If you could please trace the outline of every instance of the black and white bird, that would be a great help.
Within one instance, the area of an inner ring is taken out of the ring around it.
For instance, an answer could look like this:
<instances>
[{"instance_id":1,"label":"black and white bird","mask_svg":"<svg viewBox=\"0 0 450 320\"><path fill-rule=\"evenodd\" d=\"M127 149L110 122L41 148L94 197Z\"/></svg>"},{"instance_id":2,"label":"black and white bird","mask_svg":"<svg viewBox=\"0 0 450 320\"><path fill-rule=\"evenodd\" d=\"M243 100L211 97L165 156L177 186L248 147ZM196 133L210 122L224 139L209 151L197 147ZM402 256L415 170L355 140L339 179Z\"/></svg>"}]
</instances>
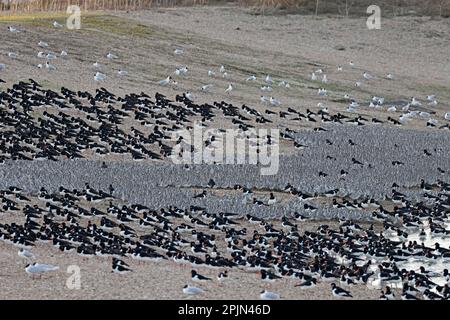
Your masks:
<instances>
[{"instance_id":1,"label":"black and white bird","mask_svg":"<svg viewBox=\"0 0 450 320\"><path fill-rule=\"evenodd\" d=\"M207 282L212 280L213 279L204 276L200 274L195 270L191 270L191 277L192 281L199 282Z\"/></svg>"},{"instance_id":2,"label":"black and white bird","mask_svg":"<svg viewBox=\"0 0 450 320\"><path fill-rule=\"evenodd\" d=\"M337 297L352 297L351 293L350 292L343 289L339 287L334 283L332 283L331 286L332 290L332 294Z\"/></svg>"}]
</instances>

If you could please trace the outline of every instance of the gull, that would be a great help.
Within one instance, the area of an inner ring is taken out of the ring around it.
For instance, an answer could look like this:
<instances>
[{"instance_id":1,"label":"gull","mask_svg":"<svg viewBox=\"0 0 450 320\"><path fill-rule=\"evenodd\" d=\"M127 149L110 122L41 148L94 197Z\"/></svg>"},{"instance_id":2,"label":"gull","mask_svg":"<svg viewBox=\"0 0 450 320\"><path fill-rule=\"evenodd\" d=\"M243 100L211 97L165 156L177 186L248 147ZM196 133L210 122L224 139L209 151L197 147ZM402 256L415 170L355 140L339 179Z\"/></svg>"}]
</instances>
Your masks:
<instances>
[{"instance_id":1,"label":"gull","mask_svg":"<svg viewBox=\"0 0 450 320\"><path fill-rule=\"evenodd\" d=\"M170 85L171 78L172 80L171 76L168 76L168 77L164 79L159 81L158 84L164 86L168 85L169 83Z\"/></svg>"},{"instance_id":2,"label":"gull","mask_svg":"<svg viewBox=\"0 0 450 320\"><path fill-rule=\"evenodd\" d=\"M397 110L396 106L392 106L388 108L387 111L390 112L396 112Z\"/></svg>"},{"instance_id":3,"label":"gull","mask_svg":"<svg viewBox=\"0 0 450 320\"><path fill-rule=\"evenodd\" d=\"M269 100L270 99L265 96L261 96L260 99L260 101L264 104L268 102Z\"/></svg>"},{"instance_id":4,"label":"gull","mask_svg":"<svg viewBox=\"0 0 450 320\"><path fill-rule=\"evenodd\" d=\"M347 109L345 110L348 112L352 112L352 113L357 111L355 108L350 105L349 105Z\"/></svg>"},{"instance_id":5,"label":"gull","mask_svg":"<svg viewBox=\"0 0 450 320\"><path fill-rule=\"evenodd\" d=\"M6 69L6 65L2 63L0 63L0 71L1 71Z\"/></svg>"},{"instance_id":6,"label":"gull","mask_svg":"<svg viewBox=\"0 0 450 320\"><path fill-rule=\"evenodd\" d=\"M26 259L35 259L35 255L29 251L25 249L21 248L18 252L18 256L19 256Z\"/></svg>"},{"instance_id":7,"label":"gull","mask_svg":"<svg viewBox=\"0 0 450 320\"><path fill-rule=\"evenodd\" d=\"M11 26L8 26L8 30L13 33L16 33L21 32L19 30Z\"/></svg>"},{"instance_id":8,"label":"gull","mask_svg":"<svg viewBox=\"0 0 450 320\"><path fill-rule=\"evenodd\" d=\"M322 78L321 82L325 84L328 83L327 75L325 73Z\"/></svg>"},{"instance_id":9,"label":"gull","mask_svg":"<svg viewBox=\"0 0 450 320\"><path fill-rule=\"evenodd\" d=\"M181 73L181 74L185 75L188 71L188 68L189 67L185 66L179 69Z\"/></svg>"},{"instance_id":10,"label":"gull","mask_svg":"<svg viewBox=\"0 0 450 320\"><path fill-rule=\"evenodd\" d=\"M380 97L374 96L372 98L372 102L382 105L384 102L384 97Z\"/></svg>"},{"instance_id":11,"label":"gull","mask_svg":"<svg viewBox=\"0 0 450 320\"><path fill-rule=\"evenodd\" d=\"M420 117L424 118L428 118L430 117L430 113L423 111L422 110L419 114Z\"/></svg>"},{"instance_id":12,"label":"gull","mask_svg":"<svg viewBox=\"0 0 450 320\"><path fill-rule=\"evenodd\" d=\"M350 95L346 94L342 97L344 97L344 99L350 99Z\"/></svg>"},{"instance_id":13,"label":"gull","mask_svg":"<svg viewBox=\"0 0 450 320\"><path fill-rule=\"evenodd\" d=\"M271 96L269 100L270 104L271 104L275 106L277 106L281 105L281 102L272 97Z\"/></svg>"},{"instance_id":14,"label":"gull","mask_svg":"<svg viewBox=\"0 0 450 320\"><path fill-rule=\"evenodd\" d=\"M226 72L224 72L222 76L223 78L227 78L228 77L228 73Z\"/></svg>"},{"instance_id":15,"label":"gull","mask_svg":"<svg viewBox=\"0 0 450 320\"><path fill-rule=\"evenodd\" d=\"M269 86L264 86L260 88L261 91L266 92L271 92L273 89Z\"/></svg>"},{"instance_id":16,"label":"gull","mask_svg":"<svg viewBox=\"0 0 450 320\"><path fill-rule=\"evenodd\" d=\"M61 50L60 56L63 57L67 56L68 54L64 49L62 52Z\"/></svg>"},{"instance_id":17,"label":"gull","mask_svg":"<svg viewBox=\"0 0 450 320\"><path fill-rule=\"evenodd\" d=\"M202 85L201 90L206 92L207 91L213 87L213 84L208 84L203 86Z\"/></svg>"},{"instance_id":18,"label":"gull","mask_svg":"<svg viewBox=\"0 0 450 320\"><path fill-rule=\"evenodd\" d=\"M351 67L354 67L354 62L352 61L350 61L349 64Z\"/></svg>"},{"instance_id":19,"label":"gull","mask_svg":"<svg viewBox=\"0 0 450 320\"><path fill-rule=\"evenodd\" d=\"M403 115L399 117L399 122L401 123L405 123L410 120L411 116L408 112L407 114L403 114Z\"/></svg>"},{"instance_id":20,"label":"gull","mask_svg":"<svg viewBox=\"0 0 450 320\"><path fill-rule=\"evenodd\" d=\"M43 53L42 51L38 52L38 56L37 54L38 58L45 58L46 56L44 52Z\"/></svg>"},{"instance_id":21,"label":"gull","mask_svg":"<svg viewBox=\"0 0 450 320\"><path fill-rule=\"evenodd\" d=\"M326 96L327 94L327 90L324 88L319 88L318 91L318 95L321 96Z\"/></svg>"},{"instance_id":22,"label":"gull","mask_svg":"<svg viewBox=\"0 0 450 320\"><path fill-rule=\"evenodd\" d=\"M13 59L17 59L18 58L18 54L13 52L9 52L8 54L8 58L9 57Z\"/></svg>"},{"instance_id":23,"label":"gull","mask_svg":"<svg viewBox=\"0 0 450 320\"><path fill-rule=\"evenodd\" d=\"M343 67L342 66L338 66L337 69L339 71L343 71Z\"/></svg>"},{"instance_id":24,"label":"gull","mask_svg":"<svg viewBox=\"0 0 450 320\"><path fill-rule=\"evenodd\" d=\"M183 288L183 293L190 295L194 295L204 293L204 290L200 288L188 285L185 285Z\"/></svg>"},{"instance_id":25,"label":"gull","mask_svg":"<svg viewBox=\"0 0 450 320\"><path fill-rule=\"evenodd\" d=\"M33 276L36 274L42 274L48 272L55 271L59 269L59 268L60 267L47 264L42 264L35 263L31 264L28 264L25 268L26 273L30 274Z\"/></svg>"},{"instance_id":26,"label":"gull","mask_svg":"<svg viewBox=\"0 0 450 320\"><path fill-rule=\"evenodd\" d=\"M362 83L358 81L358 82L355 83L355 87L359 87L357 88L361 87Z\"/></svg>"},{"instance_id":27,"label":"gull","mask_svg":"<svg viewBox=\"0 0 450 320\"><path fill-rule=\"evenodd\" d=\"M194 97L192 93L191 92L187 92L186 95L185 95L188 100L193 101L194 99Z\"/></svg>"},{"instance_id":28,"label":"gull","mask_svg":"<svg viewBox=\"0 0 450 320\"><path fill-rule=\"evenodd\" d=\"M52 70L56 70L56 67L50 64L49 61L46 61L45 67L47 68L45 69Z\"/></svg>"},{"instance_id":29,"label":"gull","mask_svg":"<svg viewBox=\"0 0 450 320\"><path fill-rule=\"evenodd\" d=\"M222 73L226 72L225 71L225 67L222 65L221 64L219 71Z\"/></svg>"},{"instance_id":30,"label":"gull","mask_svg":"<svg viewBox=\"0 0 450 320\"><path fill-rule=\"evenodd\" d=\"M51 53L49 53L46 55L46 59L51 60L53 60L57 58L55 54Z\"/></svg>"},{"instance_id":31,"label":"gull","mask_svg":"<svg viewBox=\"0 0 450 320\"><path fill-rule=\"evenodd\" d=\"M245 80L248 81L255 81L257 79L255 75L253 75L249 77Z\"/></svg>"},{"instance_id":32,"label":"gull","mask_svg":"<svg viewBox=\"0 0 450 320\"><path fill-rule=\"evenodd\" d=\"M450 120L450 112L447 112L446 114L445 112L444 119L449 120Z\"/></svg>"},{"instance_id":33,"label":"gull","mask_svg":"<svg viewBox=\"0 0 450 320\"><path fill-rule=\"evenodd\" d=\"M53 24L54 27L57 28L64 28L62 27L64 26L56 21L54 21Z\"/></svg>"},{"instance_id":34,"label":"gull","mask_svg":"<svg viewBox=\"0 0 450 320\"><path fill-rule=\"evenodd\" d=\"M94 77L94 80L97 81L102 81L106 80L106 75L99 72L97 72Z\"/></svg>"},{"instance_id":35,"label":"gull","mask_svg":"<svg viewBox=\"0 0 450 320\"><path fill-rule=\"evenodd\" d=\"M366 80L370 80L374 78L367 72L365 72L364 71L363 76Z\"/></svg>"},{"instance_id":36,"label":"gull","mask_svg":"<svg viewBox=\"0 0 450 320\"><path fill-rule=\"evenodd\" d=\"M95 62L94 64L93 62L93 66L96 68L100 68L101 66L102 65L97 62Z\"/></svg>"},{"instance_id":37,"label":"gull","mask_svg":"<svg viewBox=\"0 0 450 320\"><path fill-rule=\"evenodd\" d=\"M317 77L315 73L313 72L311 75L311 79L312 81L316 81L317 79Z\"/></svg>"},{"instance_id":38,"label":"gull","mask_svg":"<svg viewBox=\"0 0 450 320\"><path fill-rule=\"evenodd\" d=\"M212 77L215 76L215 72L211 70L208 70L208 76Z\"/></svg>"},{"instance_id":39,"label":"gull","mask_svg":"<svg viewBox=\"0 0 450 320\"><path fill-rule=\"evenodd\" d=\"M433 100L432 102L428 103L428 105L433 106L433 107L438 105L438 104L437 100Z\"/></svg>"},{"instance_id":40,"label":"gull","mask_svg":"<svg viewBox=\"0 0 450 320\"><path fill-rule=\"evenodd\" d=\"M184 50L182 49L178 49L178 48L174 50L174 54L179 55L183 54L184 52Z\"/></svg>"},{"instance_id":41,"label":"gull","mask_svg":"<svg viewBox=\"0 0 450 320\"><path fill-rule=\"evenodd\" d=\"M353 101L350 103L350 107L359 107L359 103L355 102L357 101Z\"/></svg>"},{"instance_id":42,"label":"gull","mask_svg":"<svg viewBox=\"0 0 450 320\"><path fill-rule=\"evenodd\" d=\"M43 47L45 48L49 46L48 43L41 41L39 41L38 46Z\"/></svg>"},{"instance_id":43,"label":"gull","mask_svg":"<svg viewBox=\"0 0 450 320\"><path fill-rule=\"evenodd\" d=\"M270 292L265 290L260 293L260 298L264 300L276 300L280 299L280 295L276 293Z\"/></svg>"},{"instance_id":44,"label":"gull","mask_svg":"<svg viewBox=\"0 0 450 320\"><path fill-rule=\"evenodd\" d=\"M386 77L388 80L393 80L394 78L394 76L390 73L388 73Z\"/></svg>"},{"instance_id":45,"label":"gull","mask_svg":"<svg viewBox=\"0 0 450 320\"><path fill-rule=\"evenodd\" d=\"M419 102L415 97L412 97L411 102L411 106L421 106L420 100Z\"/></svg>"},{"instance_id":46,"label":"gull","mask_svg":"<svg viewBox=\"0 0 450 320\"><path fill-rule=\"evenodd\" d=\"M406 103L406 105L402 107L402 111L407 112L409 110L410 104L409 102L407 105Z\"/></svg>"},{"instance_id":47,"label":"gull","mask_svg":"<svg viewBox=\"0 0 450 320\"><path fill-rule=\"evenodd\" d=\"M106 57L111 60L119 58L118 57L118 56L113 54L110 52L109 52Z\"/></svg>"},{"instance_id":48,"label":"gull","mask_svg":"<svg viewBox=\"0 0 450 320\"><path fill-rule=\"evenodd\" d=\"M39 64L36 66L40 69L44 68L43 67L43 64Z\"/></svg>"},{"instance_id":49,"label":"gull","mask_svg":"<svg viewBox=\"0 0 450 320\"><path fill-rule=\"evenodd\" d=\"M324 73L323 72L323 70L321 69L317 69L315 72L315 73L320 74Z\"/></svg>"},{"instance_id":50,"label":"gull","mask_svg":"<svg viewBox=\"0 0 450 320\"><path fill-rule=\"evenodd\" d=\"M124 76L128 75L128 72L124 70L119 70L118 73L120 76Z\"/></svg>"},{"instance_id":51,"label":"gull","mask_svg":"<svg viewBox=\"0 0 450 320\"><path fill-rule=\"evenodd\" d=\"M287 82L283 80L278 83L279 88L280 86L284 86L286 88L290 88L290 84Z\"/></svg>"},{"instance_id":52,"label":"gull","mask_svg":"<svg viewBox=\"0 0 450 320\"><path fill-rule=\"evenodd\" d=\"M175 75L179 76L184 75L188 72L188 68L186 65L185 67L177 68L176 69L174 73L175 73Z\"/></svg>"},{"instance_id":53,"label":"gull","mask_svg":"<svg viewBox=\"0 0 450 320\"><path fill-rule=\"evenodd\" d=\"M427 98L427 101L431 102L435 100L436 96L434 95L427 95L426 100Z\"/></svg>"},{"instance_id":54,"label":"gull","mask_svg":"<svg viewBox=\"0 0 450 320\"><path fill-rule=\"evenodd\" d=\"M274 83L273 82L273 80L268 74L265 79L266 82L270 84Z\"/></svg>"},{"instance_id":55,"label":"gull","mask_svg":"<svg viewBox=\"0 0 450 320\"><path fill-rule=\"evenodd\" d=\"M225 93L230 93L233 89L233 87L231 83L230 83L228 87L225 91Z\"/></svg>"}]
</instances>

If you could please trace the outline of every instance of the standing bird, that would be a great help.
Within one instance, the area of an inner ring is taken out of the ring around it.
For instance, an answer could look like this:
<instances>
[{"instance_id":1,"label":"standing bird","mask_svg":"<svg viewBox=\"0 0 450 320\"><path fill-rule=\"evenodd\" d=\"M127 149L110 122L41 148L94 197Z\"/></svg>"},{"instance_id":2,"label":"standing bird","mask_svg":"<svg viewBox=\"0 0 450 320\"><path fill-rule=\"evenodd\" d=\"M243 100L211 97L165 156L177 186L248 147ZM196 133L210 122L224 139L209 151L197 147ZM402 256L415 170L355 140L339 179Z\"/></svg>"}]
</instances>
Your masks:
<instances>
[{"instance_id":1,"label":"standing bird","mask_svg":"<svg viewBox=\"0 0 450 320\"><path fill-rule=\"evenodd\" d=\"M191 273L191 277L193 281L198 282L207 282L212 280L213 279L204 276L198 273L194 270L192 270Z\"/></svg>"},{"instance_id":2,"label":"standing bird","mask_svg":"<svg viewBox=\"0 0 450 320\"><path fill-rule=\"evenodd\" d=\"M230 93L233 89L233 85L230 83L228 87L225 91L225 93Z\"/></svg>"},{"instance_id":3,"label":"standing bird","mask_svg":"<svg viewBox=\"0 0 450 320\"><path fill-rule=\"evenodd\" d=\"M159 81L158 84L164 86L168 85L169 83L170 85L171 78L172 80L171 76L168 76L168 77L164 79Z\"/></svg>"},{"instance_id":4,"label":"standing bird","mask_svg":"<svg viewBox=\"0 0 450 320\"><path fill-rule=\"evenodd\" d=\"M351 293L350 292L343 289L335 285L337 284L333 283L331 285L332 290L332 294L337 297L352 297Z\"/></svg>"},{"instance_id":5,"label":"standing bird","mask_svg":"<svg viewBox=\"0 0 450 320\"><path fill-rule=\"evenodd\" d=\"M223 282L228 279L228 271L226 270L224 271L219 273L218 277L217 275L217 279L219 282Z\"/></svg>"}]
</instances>

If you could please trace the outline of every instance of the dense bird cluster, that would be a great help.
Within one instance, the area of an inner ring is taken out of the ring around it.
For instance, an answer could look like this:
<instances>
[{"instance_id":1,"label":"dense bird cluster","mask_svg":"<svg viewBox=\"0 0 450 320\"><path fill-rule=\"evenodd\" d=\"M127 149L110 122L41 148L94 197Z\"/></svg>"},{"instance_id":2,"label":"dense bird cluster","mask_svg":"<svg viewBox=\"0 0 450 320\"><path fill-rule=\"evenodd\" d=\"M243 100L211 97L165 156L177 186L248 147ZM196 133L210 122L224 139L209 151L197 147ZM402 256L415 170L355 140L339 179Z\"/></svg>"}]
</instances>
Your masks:
<instances>
[{"instance_id":1,"label":"dense bird cluster","mask_svg":"<svg viewBox=\"0 0 450 320\"><path fill-rule=\"evenodd\" d=\"M221 64L217 71L207 70L208 81L198 91L206 94L219 91L230 97L244 86L260 86L259 104L253 108L245 104L239 107L224 101L199 104L194 92L179 93L173 100L161 94L132 93L121 97L103 87L92 93L62 88L58 91L44 88L34 80L18 82L0 93L0 190L0 240L19 248L18 255L28 261L25 271L32 276L58 271L59 267L39 262L32 250L39 242L49 243L62 253L111 259L111 271L118 274L133 273L133 261L185 265L193 268L189 280L206 286L216 280L202 275L202 268L217 269L217 282L225 282L237 270L257 273L263 283L278 285L284 278L297 281L292 290L313 288L323 282L330 282L330 294L339 297L352 297L352 285L367 285L382 289L380 299L450 299L448 263L450 259L449 231L450 195L448 152L450 112L441 117L436 95L428 95L423 102L416 98L394 102L377 95L360 101L350 95L358 91L360 95L379 76L360 71L351 94L332 92L333 70L316 69L311 74L308 89L317 90L318 107L288 106L277 95L291 89L291 82L260 74L246 75L241 81L232 75L233 70ZM204 166L188 165L176 166L161 162L173 158L176 145L195 154L198 146L175 134L180 130L192 132L194 128L211 129L201 142L204 148L223 147L220 133L232 127L253 140L249 147L259 153L262 147L274 144L289 147L280 164L280 174L263 178L256 171L256 166L214 166L208 173ZM67 51L51 52L53 45L39 40L38 68L51 73L59 71L59 62L72 57ZM189 76L191 69L184 64L155 85L175 88ZM95 84L106 84L113 75L96 60L91 80ZM253 129L269 127L281 129L279 142L270 133L261 138ZM206 294L202 288L188 284L181 290L187 295ZM304 227L311 218L330 219L330 224L321 223L313 230ZM115 160L159 160L150 166L140 166ZM412 123L422 123L424 131L391 129ZM10 25L8 36L16 39L27 34ZM279 299L280 295L265 288L260 297L264 299ZM325 106L324 100L348 106L340 112ZM105 63L122 60L118 52L105 54ZM20 59L23 53L7 52L8 60ZM115 75L123 79L130 74L121 68ZM214 90L220 79L228 84L225 88ZM186 53L182 47L172 53L180 58ZM395 82L396 78L389 72L383 80ZM350 60L351 77L358 67ZM9 65L0 62L0 71L8 71ZM64 26L55 21L53 27L59 30ZM337 66L337 73L346 72L343 66Z\"/></svg>"},{"instance_id":2,"label":"dense bird cluster","mask_svg":"<svg viewBox=\"0 0 450 320\"><path fill-rule=\"evenodd\" d=\"M296 286L304 289L311 288L320 282L331 282L331 291L335 296L351 297L351 286L357 284L371 284L383 287L382 299L391 299L396 295L404 299L441 299L450 297L448 270L443 268L450 259L450 249L438 244L449 236L450 184L429 185L422 180L421 187L425 201L414 202L394 189L390 198L382 203L391 203L391 210L376 202L361 204L365 207L372 207L372 223L366 227L350 220L340 220L337 230L323 223L314 231L299 231L306 217L298 213L292 218L285 217L280 221L270 221L250 215L243 217L224 212L213 213L199 207L182 208L172 207L157 210L138 204L125 204L114 197L114 189L111 185L108 191L96 190L87 184L80 190L70 190L63 187L52 193L43 188L34 196L24 195L21 189L14 186L0 192L2 214L24 214L24 223L0 224L0 240L20 248L19 255L29 260L37 259L30 251L39 242L51 243L60 252L72 252L84 257L112 257L112 271L121 274L131 272L132 268L124 259L152 262L166 260L195 268L191 275L194 282L207 283L214 281L201 275L197 270L204 267L219 269L218 281L233 275L232 271L238 268L250 272L258 272L263 283L277 283L280 279L289 278L299 281ZM57 270L57 266L33 263L26 267L27 272L34 275ZM203 293L202 289L188 285L182 291L188 294ZM427 195L434 188L438 195L427 201ZM261 298L276 295L272 292L264 291ZM302 194L292 186L286 186L287 190ZM416 270L410 267L418 262L421 266Z\"/></svg>"},{"instance_id":3,"label":"dense bird cluster","mask_svg":"<svg viewBox=\"0 0 450 320\"><path fill-rule=\"evenodd\" d=\"M298 130L295 126L304 121L313 123L315 132L327 130L314 123L330 123L363 125L368 122L380 124L381 120L367 119L361 116L350 117L338 112L334 114L322 109L316 112L307 109L303 112L289 107L285 110L272 111L267 109L264 114L253 108L243 105L240 109L224 101L198 105L190 100L185 94L176 96L175 102L156 92L154 100L144 93L118 97L104 88L97 89L95 95L85 92L75 92L63 87L59 93L42 87L31 79L29 83L19 82L0 94L0 118L3 128L0 132L1 138L1 162L7 159L18 160L33 160L48 159L52 160L85 158L90 156L95 158L126 155L136 161L147 159L163 159L171 156L174 144L182 144L184 148L193 148L191 141L175 140L174 133L183 129L192 130L195 124L205 129L215 119L219 118L224 120L222 127L232 127L246 132L250 129L261 127L268 123L286 123L286 129L282 130L280 137L300 150L305 146L294 138ZM205 146L212 145L215 140L214 135L203 140ZM272 141L269 135L264 142L271 145Z\"/></svg>"}]
</instances>

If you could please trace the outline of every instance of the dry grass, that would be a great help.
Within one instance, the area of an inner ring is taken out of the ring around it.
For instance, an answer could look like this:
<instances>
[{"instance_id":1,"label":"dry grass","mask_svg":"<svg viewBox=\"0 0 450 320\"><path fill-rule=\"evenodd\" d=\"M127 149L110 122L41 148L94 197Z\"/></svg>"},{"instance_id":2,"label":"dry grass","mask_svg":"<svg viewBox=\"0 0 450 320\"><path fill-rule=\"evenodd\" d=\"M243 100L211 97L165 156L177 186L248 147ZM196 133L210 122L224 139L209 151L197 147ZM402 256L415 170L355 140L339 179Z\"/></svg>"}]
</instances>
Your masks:
<instances>
[{"instance_id":1,"label":"dry grass","mask_svg":"<svg viewBox=\"0 0 450 320\"><path fill-rule=\"evenodd\" d=\"M371 0L227 0L116 0L4 0L0 2L0 12L11 14L22 12L57 12L66 11L69 5L78 5L83 11L92 10L137 10L148 9L154 7L168 7L181 6L204 5L222 3L233 1L242 6L250 6L265 13L267 8L283 10L290 12L325 14L336 14L345 16L354 15L366 15L366 10L369 5L373 4ZM378 0L377 3L381 8L383 13L387 15L403 15L414 14L419 15L442 16L446 17L450 16L450 0Z\"/></svg>"},{"instance_id":2,"label":"dry grass","mask_svg":"<svg viewBox=\"0 0 450 320\"><path fill-rule=\"evenodd\" d=\"M208 0L25 0L19 1L15 0L8 3L0 3L0 11L17 12L55 11L66 11L69 5L78 5L81 10L137 10L146 9L157 6L163 6L167 7L181 5L203 5L208 4Z\"/></svg>"}]
</instances>

